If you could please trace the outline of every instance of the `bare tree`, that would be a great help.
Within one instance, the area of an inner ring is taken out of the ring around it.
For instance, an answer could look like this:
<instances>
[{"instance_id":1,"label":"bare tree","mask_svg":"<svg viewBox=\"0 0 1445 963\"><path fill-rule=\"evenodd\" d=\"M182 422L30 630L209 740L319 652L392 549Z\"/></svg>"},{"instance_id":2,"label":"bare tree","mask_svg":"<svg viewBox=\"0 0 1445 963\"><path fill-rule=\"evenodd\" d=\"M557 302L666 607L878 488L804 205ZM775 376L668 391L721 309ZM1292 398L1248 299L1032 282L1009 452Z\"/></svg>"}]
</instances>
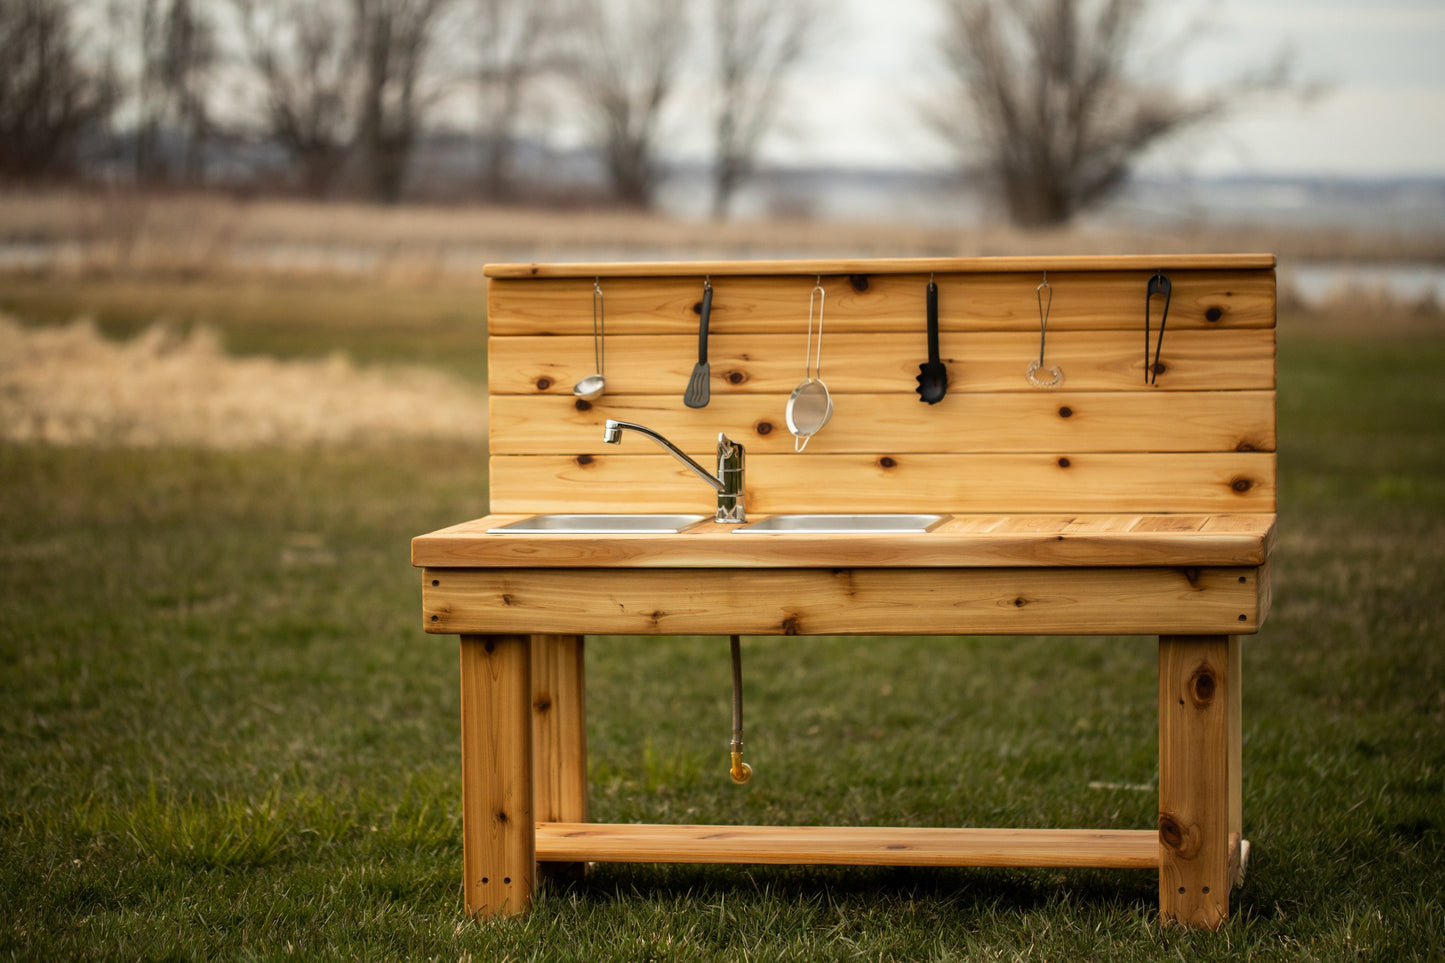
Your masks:
<instances>
[{"instance_id":1,"label":"bare tree","mask_svg":"<svg viewBox=\"0 0 1445 963\"><path fill-rule=\"evenodd\" d=\"M265 130L285 149L299 175L302 189L312 197L331 193L341 176L356 128L358 85L353 64L357 33L349 0L234 0L241 15L248 57L264 88Z\"/></svg>"},{"instance_id":2,"label":"bare tree","mask_svg":"<svg viewBox=\"0 0 1445 963\"><path fill-rule=\"evenodd\" d=\"M410 158L423 125L425 112L435 100L435 89L429 85L426 70L434 39L433 31L450 0L353 0L361 61L360 74L362 83L357 141L364 169L367 192L372 198L390 203L399 200Z\"/></svg>"},{"instance_id":3,"label":"bare tree","mask_svg":"<svg viewBox=\"0 0 1445 963\"><path fill-rule=\"evenodd\" d=\"M931 116L936 126L966 149L981 150L987 171L997 183L1011 220L1025 226L1063 223L1120 187L1141 152L1165 138L1223 115L1245 95L1282 87L1286 76L1282 62L1264 72L1241 77L1204 95L1190 96L1171 88L1162 78L1137 76L1130 70L1149 3L1144 0L942 0L947 20L940 47L953 83L966 109Z\"/></svg>"},{"instance_id":4,"label":"bare tree","mask_svg":"<svg viewBox=\"0 0 1445 963\"><path fill-rule=\"evenodd\" d=\"M183 139L181 167L184 178L193 182L203 179L204 153L212 131L209 108L210 84L219 55L212 22L192 0L170 0L168 6L162 6L163 0L144 0L141 16L141 71L139 83L140 117L137 138L137 173L144 179L166 179L172 174L161 140L166 133L178 135Z\"/></svg>"},{"instance_id":5,"label":"bare tree","mask_svg":"<svg viewBox=\"0 0 1445 963\"><path fill-rule=\"evenodd\" d=\"M476 71L479 94L479 116L483 146L481 185L484 195L498 200L509 192L513 179L512 163L518 123L529 83L542 71L558 64L555 34L559 25L557 4L548 0L476 0L478 61Z\"/></svg>"},{"instance_id":6,"label":"bare tree","mask_svg":"<svg viewBox=\"0 0 1445 963\"><path fill-rule=\"evenodd\" d=\"M714 118L713 216L726 217L734 191L752 172L760 142L776 119L781 81L804 53L806 36L817 12L811 0L712 0L712 23L716 62L716 112Z\"/></svg>"},{"instance_id":7,"label":"bare tree","mask_svg":"<svg viewBox=\"0 0 1445 963\"><path fill-rule=\"evenodd\" d=\"M686 37L685 7L674 0L623 0L609 4L593 4L580 9L575 75L579 92L603 150L615 198L625 205L650 207L660 175L656 155L660 116L672 92Z\"/></svg>"},{"instance_id":8,"label":"bare tree","mask_svg":"<svg viewBox=\"0 0 1445 963\"><path fill-rule=\"evenodd\" d=\"M76 151L83 136L105 125L117 100L117 85L112 70L85 63L73 26L71 4L65 0L5 0L0 3L0 109L0 178L27 180L66 176L75 173Z\"/></svg>"}]
</instances>

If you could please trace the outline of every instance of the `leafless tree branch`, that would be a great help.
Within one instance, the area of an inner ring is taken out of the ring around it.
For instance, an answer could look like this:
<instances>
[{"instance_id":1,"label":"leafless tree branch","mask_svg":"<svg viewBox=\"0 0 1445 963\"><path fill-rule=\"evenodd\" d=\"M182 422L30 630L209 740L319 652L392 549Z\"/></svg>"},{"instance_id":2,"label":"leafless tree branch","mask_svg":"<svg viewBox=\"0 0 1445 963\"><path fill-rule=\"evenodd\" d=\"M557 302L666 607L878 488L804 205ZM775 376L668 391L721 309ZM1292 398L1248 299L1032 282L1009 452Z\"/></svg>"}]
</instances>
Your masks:
<instances>
[{"instance_id":1,"label":"leafless tree branch","mask_svg":"<svg viewBox=\"0 0 1445 963\"><path fill-rule=\"evenodd\" d=\"M716 109L714 124L713 216L725 218L733 195L740 183L751 174L761 140L771 127L777 115L781 81L803 55L808 32L819 10L811 0L712 0L712 24L716 61Z\"/></svg>"},{"instance_id":2,"label":"leafless tree branch","mask_svg":"<svg viewBox=\"0 0 1445 963\"><path fill-rule=\"evenodd\" d=\"M575 77L579 92L603 150L615 198L625 204L643 207L650 206L660 176L656 156L660 112L671 96L686 37L684 8L673 0L621 0L608 4L587 4L576 11L578 46L575 61Z\"/></svg>"},{"instance_id":3,"label":"leafless tree branch","mask_svg":"<svg viewBox=\"0 0 1445 963\"><path fill-rule=\"evenodd\" d=\"M1201 95L1186 95L1156 77L1135 76L1129 69L1131 55L1148 39L1139 35L1149 6L1146 0L941 0L947 22L939 45L955 91L947 109L929 114L935 127L965 150L979 152L1013 222L1023 225L1061 224L1111 194L1123 183L1136 159L1149 147L1177 133L1223 116L1248 97L1288 86L1288 72L1280 66L1241 77Z\"/></svg>"},{"instance_id":4,"label":"leafless tree branch","mask_svg":"<svg viewBox=\"0 0 1445 963\"><path fill-rule=\"evenodd\" d=\"M0 3L0 101L0 178L30 181L74 173L78 143L86 133L104 125L119 97L114 73L107 67L95 68L84 63L72 23L71 4L65 0L5 0Z\"/></svg>"},{"instance_id":5,"label":"leafless tree branch","mask_svg":"<svg viewBox=\"0 0 1445 963\"><path fill-rule=\"evenodd\" d=\"M323 196L334 190L344 167L356 126L357 85L353 65L356 32L349 3L339 0L234 0L241 16L248 57L264 89L265 129L287 152L297 170L303 190L311 196Z\"/></svg>"}]
</instances>

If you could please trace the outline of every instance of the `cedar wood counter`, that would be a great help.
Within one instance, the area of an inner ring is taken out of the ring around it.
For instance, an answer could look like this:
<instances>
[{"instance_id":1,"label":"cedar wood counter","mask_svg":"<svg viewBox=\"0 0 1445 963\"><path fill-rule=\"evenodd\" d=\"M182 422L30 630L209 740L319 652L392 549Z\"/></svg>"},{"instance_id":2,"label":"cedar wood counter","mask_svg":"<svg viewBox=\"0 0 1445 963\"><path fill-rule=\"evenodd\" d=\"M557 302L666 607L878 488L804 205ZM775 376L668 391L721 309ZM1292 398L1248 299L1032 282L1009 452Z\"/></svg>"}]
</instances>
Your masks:
<instances>
[{"instance_id":1,"label":"cedar wood counter","mask_svg":"<svg viewBox=\"0 0 1445 963\"><path fill-rule=\"evenodd\" d=\"M633 861L1131 867L1157 870L1163 918L1213 928L1225 919L1248 853L1241 817L1240 636L1257 632L1270 607L1269 559L1274 539L1274 257L1247 256L489 266L492 515L414 538L412 562L423 569L425 631L460 636L466 910L487 917L529 907L537 875L592 861ZM1159 636L1159 825L1136 830L598 825L588 822L583 641L585 634L910 635L1155 635ZM741 535L710 521L670 535L488 535L485 530L541 512L707 512L712 493L669 456L637 438L618 448L600 443L607 417L647 423L698 458L721 429L748 447L749 522L779 512L930 511L951 516L933 531L913 534ZM817 280L829 294L822 372L835 396L835 419L798 455L780 413L801 372L808 293ZM923 285L936 276L950 393L934 407L912 393L922 351ZM697 301L705 276L714 287L711 404L698 411L680 401L696 355ZM1161 271L1174 281L1168 328L1151 384L1138 345L1146 282ZM594 282L606 291L608 394L592 403L572 398L570 385L593 370L590 301ZM1036 288L1045 272L1053 293L1046 364L1061 365L1067 382L1051 392L1027 384L1022 371L1040 345Z\"/></svg>"}]
</instances>

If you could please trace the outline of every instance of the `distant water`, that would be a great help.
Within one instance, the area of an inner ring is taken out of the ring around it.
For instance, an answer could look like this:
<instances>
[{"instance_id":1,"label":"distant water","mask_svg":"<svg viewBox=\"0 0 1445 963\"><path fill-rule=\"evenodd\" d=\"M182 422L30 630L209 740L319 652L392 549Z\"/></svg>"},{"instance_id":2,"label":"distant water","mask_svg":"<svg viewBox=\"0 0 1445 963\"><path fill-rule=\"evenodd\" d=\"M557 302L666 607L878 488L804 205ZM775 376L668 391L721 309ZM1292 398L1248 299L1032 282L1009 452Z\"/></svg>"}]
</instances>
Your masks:
<instances>
[{"instance_id":1,"label":"distant water","mask_svg":"<svg viewBox=\"0 0 1445 963\"><path fill-rule=\"evenodd\" d=\"M1428 303L1445 307L1445 266L1408 264L1356 264L1332 262L1307 262L1293 265L1282 264L1279 269L1280 285L1294 291L1305 303L1317 306L1339 296L1351 293L1381 293L1396 301L1409 304Z\"/></svg>"},{"instance_id":2,"label":"distant water","mask_svg":"<svg viewBox=\"0 0 1445 963\"><path fill-rule=\"evenodd\" d=\"M1143 178L1128 185L1116 199L1082 219L1084 224L1113 228L1132 226L1162 230L1225 227L1349 228L1398 235L1445 235L1445 178L1377 181L1308 179L1190 178ZM786 215L841 222L912 223L929 227L985 227L1000 220L1002 212L984 188L947 175L842 169L815 171L769 171L744 186L734 200L733 213L746 218ZM707 216L710 197L706 177L701 171L678 171L667 180L660 195L661 207L674 216L693 219Z\"/></svg>"}]
</instances>

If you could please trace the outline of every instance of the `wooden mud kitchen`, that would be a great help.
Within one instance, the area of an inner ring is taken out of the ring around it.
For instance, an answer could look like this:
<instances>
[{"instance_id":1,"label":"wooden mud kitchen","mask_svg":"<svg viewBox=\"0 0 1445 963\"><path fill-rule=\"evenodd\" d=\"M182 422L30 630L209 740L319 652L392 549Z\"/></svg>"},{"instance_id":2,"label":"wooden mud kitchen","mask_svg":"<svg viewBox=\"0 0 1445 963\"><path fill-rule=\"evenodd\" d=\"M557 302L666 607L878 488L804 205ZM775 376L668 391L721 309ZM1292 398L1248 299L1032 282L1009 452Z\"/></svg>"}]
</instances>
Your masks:
<instances>
[{"instance_id":1,"label":"wooden mud kitchen","mask_svg":"<svg viewBox=\"0 0 1445 963\"><path fill-rule=\"evenodd\" d=\"M1241 832L1240 637L1258 632L1270 605L1269 559L1276 531L1275 261L1268 255L489 265L490 515L414 538L427 633L460 636L465 900L468 913L487 917L527 910L538 874L596 861L943 866L1120 867L1157 870L1161 918L1193 926L1220 926L1249 853ZM1135 830L615 825L588 822L583 639L585 635L1143 635L1158 636L1158 825Z\"/></svg>"}]
</instances>

